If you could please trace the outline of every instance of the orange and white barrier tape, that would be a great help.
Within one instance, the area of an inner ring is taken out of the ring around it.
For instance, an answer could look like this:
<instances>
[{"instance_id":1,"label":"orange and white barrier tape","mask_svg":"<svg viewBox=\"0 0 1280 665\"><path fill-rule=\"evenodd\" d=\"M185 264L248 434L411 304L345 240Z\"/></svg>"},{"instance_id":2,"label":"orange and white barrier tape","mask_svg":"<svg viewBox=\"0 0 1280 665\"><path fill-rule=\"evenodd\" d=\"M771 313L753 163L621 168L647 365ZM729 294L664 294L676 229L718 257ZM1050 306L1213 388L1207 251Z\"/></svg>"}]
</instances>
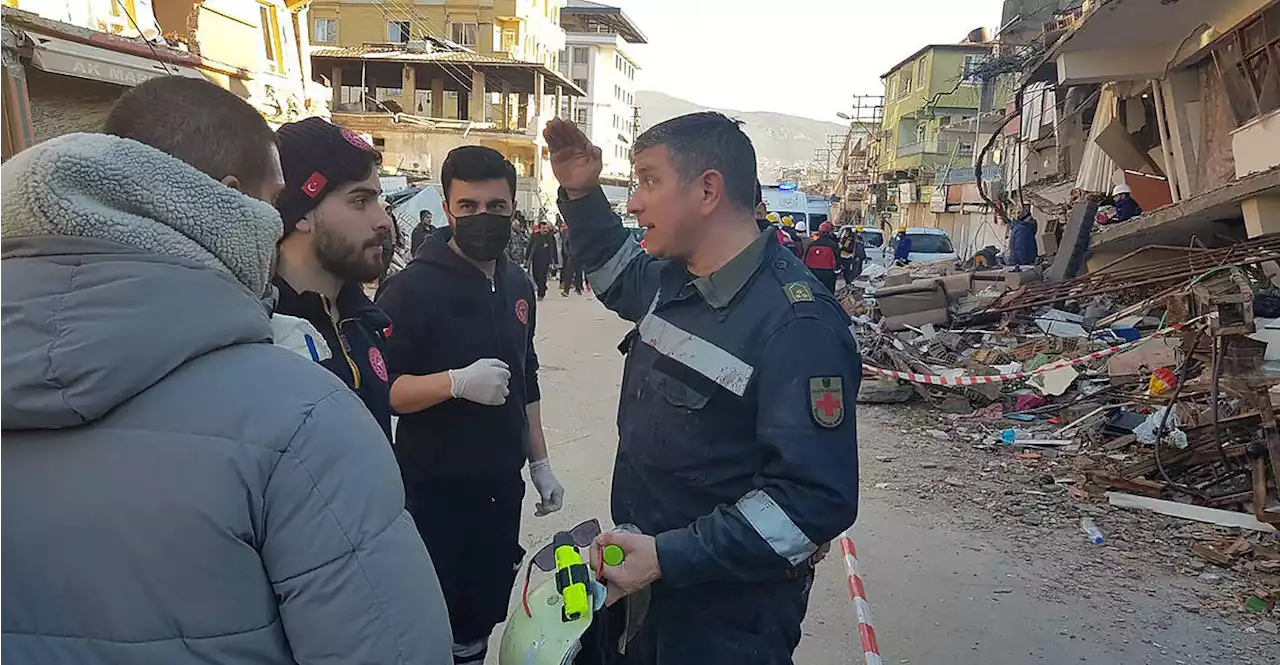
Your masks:
<instances>
[{"instance_id":1,"label":"orange and white barrier tape","mask_svg":"<svg viewBox=\"0 0 1280 665\"><path fill-rule=\"evenodd\" d=\"M859 571L855 546L847 530L838 537L846 569L849 591L856 610L859 633L865 665L882 665L882 659L879 650L868 601Z\"/></svg>"},{"instance_id":2,"label":"orange and white barrier tape","mask_svg":"<svg viewBox=\"0 0 1280 665\"><path fill-rule=\"evenodd\" d=\"M1019 372L988 375L971 375L950 377L885 369L863 364L864 373L884 375L915 383L945 386L968 386L1024 379L1070 365L1079 365L1137 347L1158 338L1166 336L1199 321L1200 317L1185 322L1176 324L1156 332L1144 338L1107 348L1078 358L1055 361L1028 372Z\"/></svg>"}]
</instances>

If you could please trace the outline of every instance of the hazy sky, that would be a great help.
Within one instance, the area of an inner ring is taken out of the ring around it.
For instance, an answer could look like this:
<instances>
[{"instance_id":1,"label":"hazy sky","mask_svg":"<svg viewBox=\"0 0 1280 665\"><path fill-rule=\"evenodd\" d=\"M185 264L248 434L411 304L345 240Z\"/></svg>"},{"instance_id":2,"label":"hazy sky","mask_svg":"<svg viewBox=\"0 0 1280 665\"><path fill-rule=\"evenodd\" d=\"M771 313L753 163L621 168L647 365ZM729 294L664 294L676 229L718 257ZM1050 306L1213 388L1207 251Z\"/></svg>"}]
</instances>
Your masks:
<instances>
[{"instance_id":1,"label":"hazy sky","mask_svg":"<svg viewBox=\"0 0 1280 665\"><path fill-rule=\"evenodd\" d=\"M638 89L656 90L701 104L744 111L774 111L838 122L834 113L850 108L853 94L883 94L881 74L925 44L959 42L973 28L999 26L1002 0L597 0L623 9L649 38L649 44L630 47L643 68L637 75Z\"/></svg>"}]
</instances>

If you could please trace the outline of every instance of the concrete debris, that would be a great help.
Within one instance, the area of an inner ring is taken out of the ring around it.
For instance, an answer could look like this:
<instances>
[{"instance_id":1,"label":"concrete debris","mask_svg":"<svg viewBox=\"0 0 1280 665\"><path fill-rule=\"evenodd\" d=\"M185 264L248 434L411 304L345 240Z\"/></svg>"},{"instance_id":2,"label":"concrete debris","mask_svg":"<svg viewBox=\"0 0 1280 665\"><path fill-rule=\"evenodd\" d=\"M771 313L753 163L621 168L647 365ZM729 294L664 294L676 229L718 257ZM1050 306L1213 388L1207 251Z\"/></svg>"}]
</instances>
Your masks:
<instances>
[{"instance_id":1,"label":"concrete debris","mask_svg":"<svg viewBox=\"0 0 1280 665\"><path fill-rule=\"evenodd\" d=\"M844 289L838 298L858 323L854 328L867 370L863 392L893 391L894 399L922 398L951 423L915 430L937 441L969 440L976 449L998 451L1023 464L1070 465L1076 480L1066 498L1084 504L1108 491L1131 497L1119 505L1144 507L1170 515L1259 530L1280 524L1280 431L1272 404L1280 405L1280 366L1274 372L1263 361L1271 349L1273 320L1252 317L1254 302L1280 304L1262 264L1280 259L1280 233L1218 249L1150 254L1143 249L1075 278L1043 281L1037 272L967 269L936 263L893 268L885 280L872 280L870 290ZM1015 438L1001 445L997 433L1017 429ZM979 431L957 435L955 426L963 423ZM1265 306L1270 317L1280 316L1280 307Z\"/></svg>"}]
</instances>

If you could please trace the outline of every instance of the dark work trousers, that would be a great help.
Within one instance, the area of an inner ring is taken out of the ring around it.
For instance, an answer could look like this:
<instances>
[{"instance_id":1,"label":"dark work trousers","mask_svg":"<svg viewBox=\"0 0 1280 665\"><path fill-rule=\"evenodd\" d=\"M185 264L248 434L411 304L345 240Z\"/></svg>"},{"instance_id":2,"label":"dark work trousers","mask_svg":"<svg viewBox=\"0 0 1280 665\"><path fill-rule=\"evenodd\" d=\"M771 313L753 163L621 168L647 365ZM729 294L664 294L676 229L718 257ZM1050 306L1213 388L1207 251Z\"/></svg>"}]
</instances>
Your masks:
<instances>
[{"instance_id":1,"label":"dark work trousers","mask_svg":"<svg viewBox=\"0 0 1280 665\"><path fill-rule=\"evenodd\" d=\"M548 288L547 284L551 266L549 262L544 263L534 262L530 269L536 286L537 296L540 300L545 296Z\"/></svg>"},{"instance_id":2,"label":"dark work trousers","mask_svg":"<svg viewBox=\"0 0 1280 665\"><path fill-rule=\"evenodd\" d=\"M487 639L496 624L504 622L516 575L526 551L519 545L521 509L525 489L523 480L517 476L510 481L493 482L470 479L435 480L409 483L406 488L407 507L430 554L446 600L455 644L465 644Z\"/></svg>"},{"instance_id":3,"label":"dark work trousers","mask_svg":"<svg viewBox=\"0 0 1280 665\"><path fill-rule=\"evenodd\" d=\"M836 284L838 275L838 271L834 269L810 269L811 273L827 288L830 293L834 295L836 292Z\"/></svg>"},{"instance_id":4,"label":"dark work trousers","mask_svg":"<svg viewBox=\"0 0 1280 665\"><path fill-rule=\"evenodd\" d=\"M566 259L561 271L560 279L561 291L563 295L567 295L571 287L576 294L582 294L584 282L584 271L577 259L571 256Z\"/></svg>"},{"instance_id":5,"label":"dark work trousers","mask_svg":"<svg viewBox=\"0 0 1280 665\"><path fill-rule=\"evenodd\" d=\"M757 584L706 584L685 588L669 588L658 582L652 588L650 605L641 631L626 647L625 655L616 654L617 639L623 629L623 607L620 603L597 615L583 641L584 649L574 665L791 665L793 652L801 638L801 624L805 616L813 575L811 568L803 576L793 579Z\"/></svg>"}]
</instances>

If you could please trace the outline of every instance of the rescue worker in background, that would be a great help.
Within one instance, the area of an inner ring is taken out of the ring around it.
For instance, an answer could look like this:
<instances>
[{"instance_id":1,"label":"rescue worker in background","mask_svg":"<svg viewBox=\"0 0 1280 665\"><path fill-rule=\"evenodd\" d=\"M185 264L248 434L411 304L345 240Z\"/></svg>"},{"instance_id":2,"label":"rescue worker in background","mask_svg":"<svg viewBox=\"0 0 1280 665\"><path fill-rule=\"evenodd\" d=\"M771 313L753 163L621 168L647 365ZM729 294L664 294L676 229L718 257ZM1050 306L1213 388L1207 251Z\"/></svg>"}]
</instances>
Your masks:
<instances>
[{"instance_id":1,"label":"rescue worker in background","mask_svg":"<svg viewBox=\"0 0 1280 665\"><path fill-rule=\"evenodd\" d=\"M804 264L825 287L830 294L835 294L839 270L838 256L839 252L839 245L833 233L833 225L829 222L822 222L819 226L817 237L810 244L805 253Z\"/></svg>"},{"instance_id":2,"label":"rescue worker in background","mask_svg":"<svg viewBox=\"0 0 1280 665\"><path fill-rule=\"evenodd\" d=\"M1116 212L1108 223L1117 223L1127 221L1142 214L1143 210L1131 194L1131 189L1127 183L1121 183L1113 189L1112 197Z\"/></svg>"},{"instance_id":3,"label":"rescue worker in background","mask_svg":"<svg viewBox=\"0 0 1280 665\"><path fill-rule=\"evenodd\" d=\"M432 213L428 210L421 210L419 214L419 221L411 233L410 244L410 250L411 258L416 255L422 244L433 231L432 220Z\"/></svg>"},{"instance_id":4,"label":"rescue worker in background","mask_svg":"<svg viewBox=\"0 0 1280 665\"><path fill-rule=\"evenodd\" d=\"M797 253L797 244L793 236L788 229L783 226L780 218L776 212L768 212L765 217L765 220L776 233L779 241L786 249L794 254ZM764 206L763 201L759 207Z\"/></svg>"},{"instance_id":5,"label":"rescue worker in background","mask_svg":"<svg viewBox=\"0 0 1280 665\"><path fill-rule=\"evenodd\" d=\"M1021 212L1018 218L1011 222L1009 231L1010 241L1010 265L1035 265L1038 253L1036 238L1037 223L1033 216L1032 207L1024 203L1021 208Z\"/></svg>"},{"instance_id":6,"label":"rescue worker in background","mask_svg":"<svg viewBox=\"0 0 1280 665\"><path fill-rule=\"evenodd\" d=\"M643 250L611 209L600 186L601 153L572 122L552 118L544 132L560 189L558 202L593 289L605 306L637 325L629 334L618 416L620 440L612 484L613 522L634 524L642 533L603 533L597 545L618 544L626 554L621 566L597 566L615 599L651 586L651 602L641 634L627 647L628 662L696 665L788 663L800 638L815 552L853 523L857 512L857 437L854 412L862 365L843 309L769 230L761 230L753 217L754 149L736 122L718 113L701 111L655 125L635 140L634 165L638 185L627 207L646 230Z\"/></svg>"},{"instance_id":7,"label":"rescue worker in background","mask_svg":"<svg viewBox=\"0 0 1280 665\"><path fill-rule=\"evenodd\" d=\"M909 258L912 248L912 241L905 226L902 226L897 229L894 246L894 261L896 265L903 266L909 263Z\"/></svg>"},{"instance_id":8,"label":"rescue worker in background","mask_svg":"<svg viewBox=\"0 0 1280 665\"><path fill-rule=\"evenodd\" d=\"M518 541L525 486L520 473L526 462L539 497L536 506L539 516L560 510L564 492L551 469L541 420L537 357L534 346L536 304L532 283L522 268L504 258L512 223L516 185L515 167L492 148L468 145L451 150L440 169L449 227L438 230L423 246L416 260L388 280L377 300L395 323L388 340L388 365L392 373L391 405L399 417L395 449L405 483L407 506L435 562L449 609L455 664L483 663L492 627L504 620L516 570L525 554Z\"/></svg>"},{"instance_id":9,"label":"rescue worker in background","mask_svg":"<svg viewBox=\"0 0 1280 665\"><path fill-rule=\"evenodd\" d=\"M852 284L861 274L865 262L866 254L861 233L862 227L846 227L841 230L840 239L840 255L843 277L846 284Z\"/></svg>"},{"instance_id":10,"label":"rescue worker in background","mask_svg":"<svg viewBox=\"0 0 1280 665\"><path fill-rule=\"evenodd\" d=\"M576 295L582 295L585 276L582 267L570 242L570 230L562 220L559 229L562 265L560 276L561 297L568 297L571 286Z\"/></svg>"},{"instance_id":11,"label":"rescue worker in background","mask_svg":"<svg viewBox=\"0 0 1280 665\"><path fill-rule=\"evenodd\" d=\"M538 301L544 300L547 290L547 283L551 267L557 260L556 239L549 224L541 221L537 226L528 244L526 261L529 266L536 288Z\"/></svg>"},{"instance_id":12,"label":"rescue worker in background","mask_svg":"<svg viewBox=\"0 0 1280 665\"><path fill-rule=\"evenodd\" d=\"M781 218L782 231L790 237L791 242L787 245L787 249L790 250L799 259L802 255L802 247L803 239L802 234L797 231L792 217L788 215Z\"/></svg>"},{"instance_id":13,"label":"rescue worker in background","mask_svg":"<svg viewBox=\"0 0 1280 665\"><path fill-rule=\"evenodd\" d=\"M280 240L277 270L273 282L279 293L276 312L308 320L320 333L329 349L331 358L313 357L337 376L361 398L391 441L391 417L389 377L384 355L386 348L383 332L392 322L365 294L363 284L379 279L386 271L384 247L393 237L392 221L378 201L381 191L378 173L382 155L352 131L314 117L281 126L277 133L286 186L274 203L284 223L284 237Z\"/></svg>"}]
</instances>

